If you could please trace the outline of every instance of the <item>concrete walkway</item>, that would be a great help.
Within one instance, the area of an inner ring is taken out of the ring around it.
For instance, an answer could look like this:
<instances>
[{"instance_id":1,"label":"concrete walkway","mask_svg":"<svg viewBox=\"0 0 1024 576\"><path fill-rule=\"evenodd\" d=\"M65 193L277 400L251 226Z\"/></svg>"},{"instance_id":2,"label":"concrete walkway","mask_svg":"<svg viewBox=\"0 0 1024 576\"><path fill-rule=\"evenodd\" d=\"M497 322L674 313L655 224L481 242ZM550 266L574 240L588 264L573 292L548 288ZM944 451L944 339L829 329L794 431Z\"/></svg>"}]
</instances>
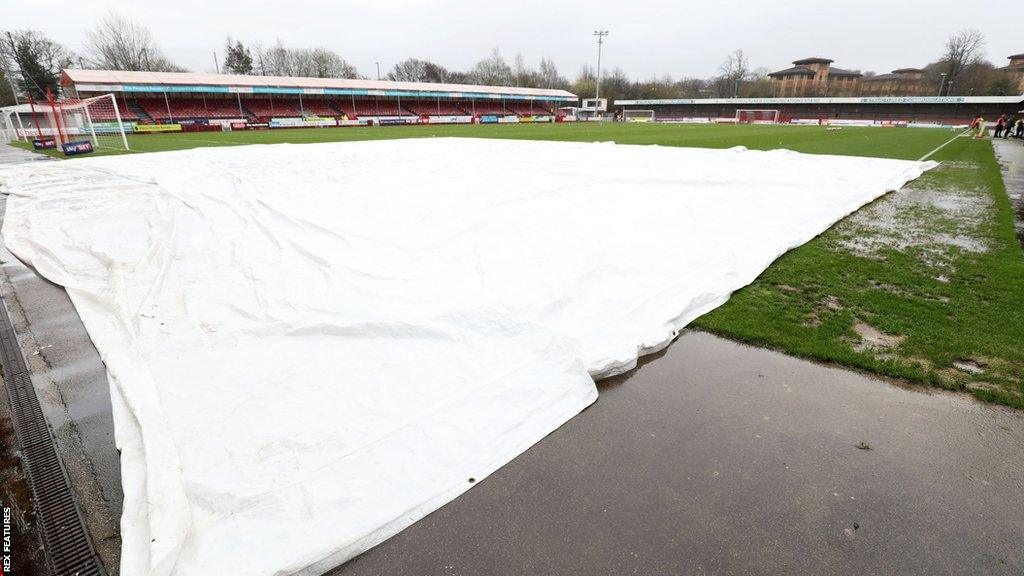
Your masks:
<instances>
[{"instance_id":1,"label":"concrete walkway","mask_svg":"<svg viewBox=\"0 0 1024 576\"><path fill-rule=\"evenodd\" d=\"M1024 574L1024 413L979 404L965 397L903 389L876 379L737 344L709 334L685 333L666 352L625 377L603 385L597 403L460 498L331 574L349 576L393 574L441 575L518 574L606 575L751 574L829 575L834 574Z\"/></svg>"},{"instance_id":2,"label":"concrete walkway","mask_svg":"<svg viewBox=\"0 0 1024 576\"><path fill-rule=\"evenodd\" d=\"M5 144L0 144L0 165L8 165L36 161L49 161L53 159L45 155L35 153Z\"/></svg>"},{"instance_id":3,"label":"concrete walkway","mask_svg":"<svg viewBox=\"0 0 1024 576\"><path fill-rule=\"evenodd\" d=\"M0 243L0 293L9 311L43 411L52 432L94 546L110 574L117 574L120 550L119 522L122 497L120 479L119 455L114 444L109 388L105 369L64 289L47 281L25 266ZM0 144L0 165L39 161L56 161L46 156ZM6 196L0 196L0 224L6 207Z\"/></svg>"}]
</instances>

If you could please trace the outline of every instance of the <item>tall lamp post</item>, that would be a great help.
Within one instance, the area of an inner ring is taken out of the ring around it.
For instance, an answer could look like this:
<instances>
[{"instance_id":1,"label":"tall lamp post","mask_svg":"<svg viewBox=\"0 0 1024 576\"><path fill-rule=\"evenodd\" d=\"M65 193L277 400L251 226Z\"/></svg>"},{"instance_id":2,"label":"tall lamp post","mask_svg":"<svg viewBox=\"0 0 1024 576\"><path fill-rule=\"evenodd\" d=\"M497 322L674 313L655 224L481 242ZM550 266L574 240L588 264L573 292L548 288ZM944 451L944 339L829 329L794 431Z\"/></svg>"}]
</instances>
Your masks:
<instances>
[{"instance_id":1,"label":"tall lamp post","mask_svg":"<svg viewBox=\"0 0 1024 576\"><path fill-rule=\"evenodd\" d=\"M609 32L605 30L598 30L593 32L593 35L597 37L598 49L598 54L596 80L595 100L594 104L596 116L600 113L599 107L601 72L601 55L603 42L603 38L609 34Z\"/></svg>"},{"instance_id":2,"label":"tall lamp post","mask_svg":"<svg viewBox=\"0 0 1024 576\"><path fill-rule=\"evenodd\" d=\"M943 91L945 87L945 82L947 75L947 73L941 73L940 83L939 85L938 96L942 96L943 95Z\"/></svg>"}]
</instances>

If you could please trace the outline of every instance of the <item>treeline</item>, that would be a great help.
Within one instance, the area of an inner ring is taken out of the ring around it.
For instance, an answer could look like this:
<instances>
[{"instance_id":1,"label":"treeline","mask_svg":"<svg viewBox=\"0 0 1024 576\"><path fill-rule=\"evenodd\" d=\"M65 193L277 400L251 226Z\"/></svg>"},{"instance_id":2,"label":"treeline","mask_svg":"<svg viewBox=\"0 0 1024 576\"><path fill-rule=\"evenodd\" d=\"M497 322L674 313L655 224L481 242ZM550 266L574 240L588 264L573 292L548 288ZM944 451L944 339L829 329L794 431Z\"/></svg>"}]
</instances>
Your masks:
<instances>
[{"instance_id":1,"label":"treeline","mask_svg":"<svg viewBox=\"0 0 1024 576\"><path fill-rule=\"evenodd\" d=\"M84 52L78 55L39 31L28 30L0 32L0 106L13 103L15 93L43 98L47 88L58 91L61 69L69 67L145 71L188 71L164 55L145 26L115 13L109 13L87 32ZM572 80L562 74L552 59L545 57L534 67L518 53L508 61L497 48L467 70L452 70L428 60L409 58L374 74L388 80L566 89L586 98L596 92L596 75L592 66L584 65ZM752 68L745 53L738 49L725 57L716 75L706 78L660 76L642 80L632 79L620 68L604 71L601 80L601 95L610 99L773 97L775 87L765 68ZM287 47L279 40L267 47L257 42L248 45L229 37L216 59L220 72L249 75L362 78L356 67L330 48ZM944 95L1000 95L1014 92L1008 75L984 59L984 37L977 31L967 30L950 37L940 58L924 67L925 85Z\"/></svg>"},{"instance_id":2,"label":"treeline","mask_svg":"<svg viewBox=\"0 0 1024 576\"><path fill-rule=\"evenodd\" d=\"M382 80L566 89L585 97L594 94L596 87L596 72L586 64L572 80L562 75L554 61L547 57L542 58L536 68L529 65L521 54L516 54L509 62L496 47L489 56L479 61L465 71L451 70L440 64L416 58L408 58L381 72ZM728 97L739 91L744 95L770 96L771 88L766 69L751 70L741 49L727 56L720 70L720 74L712 79L686 78L676 80L668 76L638 81L629 78L621 68L602 72L601 94L609 98L652 98L713 96ZM268 49L257 43L249 46L228 37L224 51L224 73L247 75L297 76L359 78L358 72L339 56L325 49L301 50L287 48L279 42ZM333 61L333 66L310 66L319 54L322 62Z\"/></svg>"}]
</instances>

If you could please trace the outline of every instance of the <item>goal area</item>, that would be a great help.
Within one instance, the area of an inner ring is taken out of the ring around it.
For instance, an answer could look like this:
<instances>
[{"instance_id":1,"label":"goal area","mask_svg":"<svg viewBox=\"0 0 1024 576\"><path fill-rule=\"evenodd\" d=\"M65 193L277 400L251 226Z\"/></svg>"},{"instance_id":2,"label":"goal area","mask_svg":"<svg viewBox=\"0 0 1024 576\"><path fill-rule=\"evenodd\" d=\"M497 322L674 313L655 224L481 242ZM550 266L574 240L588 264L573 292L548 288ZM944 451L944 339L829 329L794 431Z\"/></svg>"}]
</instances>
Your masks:
<instances>
[{"instance_id":1,"label":"goal area","mask_svg":"<svg viewBox=\"0 0 1024 576\"><path fill-rule=\"evenodd\" d=\"M112 93L85 99L69 99L60 101L56 106L56 112L59 117L57 125L59 135L65 143L89 141L95 150L130 150L122 117L115 97Z\"/></svg>"},{"instance_id":2,"label":"goal area","mask_svg":"<svg viewBox=\"0 0 1024 576\"><path fill-rule=\"evenodd\" d=\"M737 109L735 118L737 123L746 124L773 124L778 123L779 115L779 110L775 109Z\"/></svg>"},{"instance_id":3,"label":"goal area","mask_svg":"<svg viewBox=\"0 0 1024 576\"><path fill-rule=\"evenodd\" d=\"M655 119L655 115L654 110L630 110L623 110L623 120L626 122L653 122Z\"/></svg>"}]
</instances>

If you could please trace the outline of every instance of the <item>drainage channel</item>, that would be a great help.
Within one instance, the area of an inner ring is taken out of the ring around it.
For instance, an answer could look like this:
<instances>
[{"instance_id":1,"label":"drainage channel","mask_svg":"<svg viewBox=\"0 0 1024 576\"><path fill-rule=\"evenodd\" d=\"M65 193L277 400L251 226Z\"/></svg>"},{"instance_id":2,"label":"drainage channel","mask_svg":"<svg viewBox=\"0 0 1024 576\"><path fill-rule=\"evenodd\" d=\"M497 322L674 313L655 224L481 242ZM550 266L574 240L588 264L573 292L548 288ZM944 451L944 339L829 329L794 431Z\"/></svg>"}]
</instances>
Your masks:
<instances>
[{"instance_id":1,"label":"drainage channel","mask_svg":"<svg viewBox=\"0 0 1024 576\"><path fill-rule=\"evenodd\" d=\"M52 576L106 576L106 572L96 554L73 496L67 474L58 455L53 438L42 411L23 355L18 343L7 308L4 304L0 309L0 352L3 375L10 399L14 429L34 504L39 531L42 541L49 571Z\"/></svg>"}]
</instances>

